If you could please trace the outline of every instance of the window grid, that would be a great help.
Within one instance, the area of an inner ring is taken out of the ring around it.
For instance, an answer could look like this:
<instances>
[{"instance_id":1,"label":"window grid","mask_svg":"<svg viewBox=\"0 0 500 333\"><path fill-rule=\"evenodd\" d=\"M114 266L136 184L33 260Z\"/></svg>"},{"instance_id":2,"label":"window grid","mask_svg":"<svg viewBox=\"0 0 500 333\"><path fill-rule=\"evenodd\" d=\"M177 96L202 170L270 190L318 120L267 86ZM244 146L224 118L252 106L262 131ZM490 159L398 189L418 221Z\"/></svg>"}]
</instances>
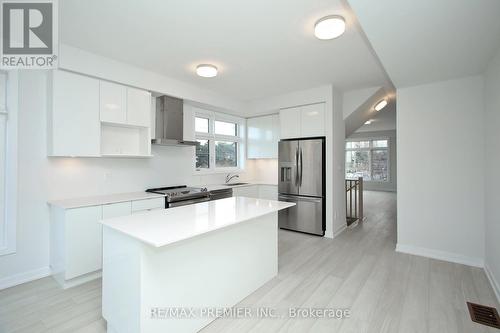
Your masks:
<instances>
[{"instance_id":1,"label":"window grid","mask_svg":"<svg viewBox=\"0 0 500 333\"><path fill-rule=\"evenodd\" d=\"M199 145L195 149L195 172L223 172L236 171L241 169L241 152L243 140L241 136L241 120L236 118L228 117L214 113L206 113L196 112L195 116L195 138L197 142L202 142L208 144L208 157L205 153L207 150L202 150ZM208 131L204 131L198 130L202 127L196 125L201 123L204 119L208 119Z\"/></svg>"},{"instance_id":2,"label":"window grid","mask_svg":"<svg viewBox=\"0 0 500 333\"><path fill-rule=\"evenodd\" d=\"M390 182L390 165L389 150L390 142L388 138L374 138L372 139L359 139L346 141L346 159L345 164L346 174L346 178L356 178L362 176L366 181ZM349 164L356 163L354 167ZM359 157L362 161L358 162Z\"/></svg>"}]
</instances>

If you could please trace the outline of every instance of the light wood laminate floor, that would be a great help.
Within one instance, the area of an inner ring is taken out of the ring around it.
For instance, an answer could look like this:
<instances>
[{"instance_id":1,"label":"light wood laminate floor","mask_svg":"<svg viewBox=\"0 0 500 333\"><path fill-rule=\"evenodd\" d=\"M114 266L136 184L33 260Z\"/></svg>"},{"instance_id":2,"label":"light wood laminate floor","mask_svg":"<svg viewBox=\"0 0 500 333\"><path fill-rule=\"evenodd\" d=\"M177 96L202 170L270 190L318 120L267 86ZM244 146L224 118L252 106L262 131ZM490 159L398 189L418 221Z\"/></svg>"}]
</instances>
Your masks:
<instances>
[{"instance_id":1,"label":"light wood laminate floor","mask_svg":"<svg viewBox=\"0 0 500 333\"><path fill-rule=\"evenodd\" d=\"M439 333L454 332L499 332L494 329L471 322L465 302L470 301L498 307L492 290L482 269L398 253L394 251L396 240L396 197L394 193L374 192L365 192L365 222L352 229L347 230L334 240L281 230L279 234L279 275L241 302L238 306L251 308L266 307L286 311L289 307L310 308L335 308L350 309L351 317L346 319L294 319L286 316L278 319L218 319L204 329L202 333L221 332L433 332ZM106 332L105 324L100 314L101 300L101 280L96 280L63 292L50 277L0 291L0 332Z\"/></svg>"}]
</instances>

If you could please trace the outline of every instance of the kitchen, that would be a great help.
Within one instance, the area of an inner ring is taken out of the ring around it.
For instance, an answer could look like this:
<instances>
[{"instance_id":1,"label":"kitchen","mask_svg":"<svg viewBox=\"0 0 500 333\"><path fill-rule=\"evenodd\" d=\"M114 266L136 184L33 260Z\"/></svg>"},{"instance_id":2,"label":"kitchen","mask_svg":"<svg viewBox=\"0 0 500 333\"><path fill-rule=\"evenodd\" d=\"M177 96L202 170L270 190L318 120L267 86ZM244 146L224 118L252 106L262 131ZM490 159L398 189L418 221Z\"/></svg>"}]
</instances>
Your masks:
<instances>
[{"instance_id":1,"label":"kitchen","mask_svg":"<svg viewBox=\"0 0 500 333\"><path fill-rule=\"evenodd\" d=\"M296 3L258 1L246 7L229 1L209 6L190 1L181 5L173 2L59 1L59 40L56 69L0 71L6 78L6 113L0 102L0 120L7 115L6 217L0 228L0 305L0 332L77 332L318 331L360 329L367 310L376 308L374 290L390 290L401 297L388 300L390 308L411 308L404 286L385 279L387 272L411 265L411 272L421 262L409 254L445 260L432 252L411 253L411 247L396 252L395 208L367 212L370 219L348 228L346 222L345 163L346 118L350 117L360 127L387 110L373 110L382 101L395 111L396 88L357 18L363 15L356 1L300 1ZM196 316L181 320L152 318L151 311L194 307L199 310L250 310L250 318L219 320L213 312L207 317ZM288 313L279 318L257 318L252 311L295 310L302 307L346 311L332 320L295 319ZM494 304L489 282L475 267L463 274L479 290L476 302ZM403 312L400 326L412 322L407 312ZM407 268L396 271L417 286L423 286L407 277ZM353 321L343 318L352 309ZM449 284L443 279L436 283L444 288ZM463 318L462 307L454 315Z\"/></svg>"}]
</instances>

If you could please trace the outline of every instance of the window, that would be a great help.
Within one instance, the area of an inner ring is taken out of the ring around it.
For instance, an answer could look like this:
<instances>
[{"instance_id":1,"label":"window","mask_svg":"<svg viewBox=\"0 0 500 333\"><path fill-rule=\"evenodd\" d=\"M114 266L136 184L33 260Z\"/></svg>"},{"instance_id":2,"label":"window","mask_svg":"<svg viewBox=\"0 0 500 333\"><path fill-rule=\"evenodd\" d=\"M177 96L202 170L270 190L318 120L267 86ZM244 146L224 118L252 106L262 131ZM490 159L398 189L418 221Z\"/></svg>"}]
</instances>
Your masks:
<instances>
[{"instance_id":1,"label":"window","mask_svg":"<svg viewBox=\"0 0 500 333\"><path fill-rule=\"evenodd\" d=\"M243 151L244 139L243 141L244 119L199 109L195 114L195 136L197 144L195 151L195 168L197 172L227 172L241 169L243 161L241 152Z\"/></svg>"},{"instance_id":2,"label":"window","mask_svg":"<svg viewBox=\"0 0 500 333\"><path fill-rule=\"evenodd\" d=\"M209 119L207 118L195 117L195 132L204 133L209 133Z\"/></svg>"},{"instance_id":3,"label":"window","mask_svg":"<svg viewBox=\"0 0 500 333\"><path fill-rule=\"evenodd\" d=\"M214 131L216 135L222 135L237 136L237 124L235 123L231 123L220 121L215 121L214 124L215 126Z\"/></svg>"},{"instance_id":4,"label":"window","mask_svg":"<svg viewBox=\"0 0 500 333\"><path fill-rule=\"evenodd\" d=\"M199 169L207 169L210 167L209 152L209 141L207 140L196 140L197 144L196 149L196 168Z\"/></svg>"},{"instance_id":5,"label":"window","mask_svg":"<svg viewBox=\"0 0 500 333\"><path fill-rule=\"evenodd\" d=\"M1 79L0 88L0 229L1 227L0 236L0 248L4 243L4 229L6 213L6 202L5 198L6 190L6 152L7 144L6 146L7 132L7 119L6 98L5 75L0 74L0 81Z\"/></svg>"},{"instance_id":6,"label":"window","mask_svg":"<svg viewBox=\"0 0 500 333\"><path fill-rule=\"evenodd\" d=\"M378 181L385 182L389 181L389 143L388 139L380 139L366 140L361 140L346 141L346 178L355 178L362 177L368 181Z\"/></svg>"},{"instance_id":7,"label":"window","mask_svg":"<svg viewBox=\"0 0 500 333\"><path fill-rule=\"evenodd\" d=\"M228 167L237 167L237 142L215 141L215 150L216 166L217 168Z\"/></svg>"},{"instance_id":8,"label":"window","mask_svg":"<svg viewBox=\"0 0 500 333\"><path fill-rule=\"evenodd\" d=\"M0 71L0 255L15 253L16 235L16 206L17 194L16 190L17 168L17 112L16 105L12 102L17 100L17 87L18 83L16 70L8 73Z\"/></svg>"}]
</instances>

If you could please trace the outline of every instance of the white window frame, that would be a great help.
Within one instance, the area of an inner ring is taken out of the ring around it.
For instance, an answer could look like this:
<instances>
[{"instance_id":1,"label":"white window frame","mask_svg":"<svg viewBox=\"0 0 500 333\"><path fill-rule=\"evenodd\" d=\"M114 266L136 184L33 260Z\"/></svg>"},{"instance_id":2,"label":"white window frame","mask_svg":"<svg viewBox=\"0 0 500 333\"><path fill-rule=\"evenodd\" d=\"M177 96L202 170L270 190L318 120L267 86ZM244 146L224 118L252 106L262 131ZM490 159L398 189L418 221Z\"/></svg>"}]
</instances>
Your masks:
<instances>
[{"instance_id":1,"label":"white window frame","mask_svg":"<svg viewBox=\"0 0 500 333\"><path fill-rule=\"evenodd\" d=\"M365 148L345 148L345 151L369 151L369 161L371 178L373 178L372 169L372 155L373 151L382 150L387 150L388 165L387 170L388 175L387 176L387 180L377 180L369 179L371 180L362 179L366 182L379 183L387 183L391 182L391 155L390 157L391 139L388 137L372 137L368 138L353 138L345 141L346 146L348 142L356 142L369 141L369 147ZM378 140L387 140L387 147L373 147L373 142Z\"/></svg>"},{"instance_id":2,"label":"white window frame","mask_svg":"<svg viewBox=\"0 0 500 333\"><path fill-rule=\"evenodd\" d=\"M245 119L242 118L208 110L197 109L194 113L194 117L209 119L208 133L200 132L195 132L195 140L209 140L209 168L196 168L196 152L194 153L193 160L193 164L195 175L204 174L242 172L244 167L245 156L242 155L245 153ZM237 142L237 167L216 167L215 154L215 141L222 141ZM215 121L220 121L232 123L235 123L237 127L237 132L236 136L215 134ZM195 123L194 118L192 123Z\"/></svg>"},{"instance_id":3,"label":"white window frame","mask_svg":"<svg viewBox=\"0 0 500 333\"><path fill-rule=\"evenodd\" d=\"M12 71L4 72L0 71L0 74L6 75L6 110L0 110L7 115L6 130L6 144L5 151L6 157L5 174L6 178L5 189L5 215L2 222L0 220L0 256L16 253L16 234L17 212L17 171L18 149L17 145L18 117L18 104L19 88L18 71Z\"/></svg>"}]
</instances>

